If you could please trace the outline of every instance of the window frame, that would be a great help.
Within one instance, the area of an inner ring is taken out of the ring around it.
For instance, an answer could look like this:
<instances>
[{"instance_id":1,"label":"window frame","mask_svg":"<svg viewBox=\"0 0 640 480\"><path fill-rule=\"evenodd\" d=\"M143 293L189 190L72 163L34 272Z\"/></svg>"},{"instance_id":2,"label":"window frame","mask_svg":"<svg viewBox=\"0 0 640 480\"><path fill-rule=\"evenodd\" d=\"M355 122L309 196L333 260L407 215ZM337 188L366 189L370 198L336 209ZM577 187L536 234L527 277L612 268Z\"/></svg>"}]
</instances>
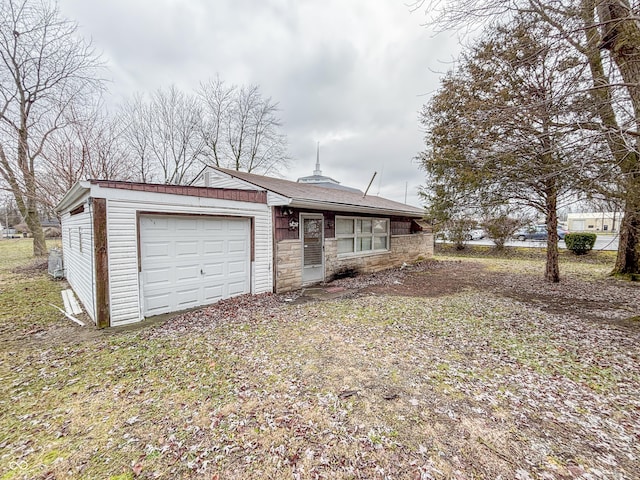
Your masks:
<instances>
[{"instance_id":1,"label":"window frame","mask_svg":"<svg viewBox=\"0 0 640 480\"><path fill-rule=\"evenodd\" d=\"M338 257L361 256L385 253L390 252L390 219L382 217L369 217L347 216L341 216L335 215L335 235L336 241L339 245L341 239L352 239L353 250L346 252L337 252ZM347 220L352 222L352 233L339 233L338 224L340 220ZM371 222L371 233L358 232L358 222L366 221ZM358 250L358 239L369 239L371 248L367 250ZM374 226L377 221L385 223L385 233L376 233ZM385 238L385 244L387 246L383 249L375 249L376 238Z\"/></svg>"}]
</instances>

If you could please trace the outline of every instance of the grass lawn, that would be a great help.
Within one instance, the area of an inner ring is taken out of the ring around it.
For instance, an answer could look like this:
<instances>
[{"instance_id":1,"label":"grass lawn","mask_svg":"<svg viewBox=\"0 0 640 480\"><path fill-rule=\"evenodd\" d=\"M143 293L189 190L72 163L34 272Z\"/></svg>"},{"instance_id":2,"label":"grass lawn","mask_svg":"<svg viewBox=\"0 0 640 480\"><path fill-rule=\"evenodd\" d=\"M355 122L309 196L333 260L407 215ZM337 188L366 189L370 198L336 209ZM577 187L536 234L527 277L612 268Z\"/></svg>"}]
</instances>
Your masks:
<instances>
[{"instance_id":1,"label":"grass lawn","mask_svg":"<svg viewBox=\"0 0 640 480\"><path fill-rule=\"evenodd\" d=\"M159 325L103 331L74 325L47 304L61 304L59 292L67 284L50 280L29 263L29 240L0 241L0 332L2 344L0 355L0 479L120 479L403 478L634 479L640 470L640 285L607 277L612 260L562 258L562 284L550 286L541 279L543 267L540 258L510 258L442 256L405 269L335 282L339 294L329 300L314 300L298 294L245 296L177 316Z\"/></svg>"},{"instance_id":2,"label":"grass lawn","mask_svg":"<svg viewBox=\"0 0 640 480\"><path fill-rule=\"evenodd\" d=\"M60 291L66 287L64 282L51 282L46 273L46 259L34 261L32 257L33 251L32 239L1 239L0 244L0 330L4 341L23 332L48 326L60 316L49 304L62 305ZM48 248L60 247L60 241L48 241Z\"/></svg>"}]
</instances>

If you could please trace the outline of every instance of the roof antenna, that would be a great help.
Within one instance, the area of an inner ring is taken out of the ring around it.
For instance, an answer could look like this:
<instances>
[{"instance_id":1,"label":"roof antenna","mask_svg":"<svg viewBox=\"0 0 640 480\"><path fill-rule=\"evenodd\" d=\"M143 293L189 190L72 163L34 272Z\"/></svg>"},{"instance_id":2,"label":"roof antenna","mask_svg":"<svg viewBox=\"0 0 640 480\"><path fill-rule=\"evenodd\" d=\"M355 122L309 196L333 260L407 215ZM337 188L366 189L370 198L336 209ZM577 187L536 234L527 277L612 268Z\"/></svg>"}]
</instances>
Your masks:
<instances>
[{"instance_id":1,"label":"roof antenna","mask_svg":"<svg viewBox=\"0 0 640 480\"><path fill-rule=\"evenodd\" d=\"M366 197L367 193L377 174L375 171L363 195L363 198Z\"/></svg>"},{"instance_id":2,"label":"roof antenna","mask_svg":"<svg viewBox=\"0 0 640 480\"><path fill-rule=\"evenodd\" d=\"M317 143L317 151L316 168L314 172L314 176L322 176L322 172L320 169L319 150L319 140Z\"/></svg>"}]
</instances>

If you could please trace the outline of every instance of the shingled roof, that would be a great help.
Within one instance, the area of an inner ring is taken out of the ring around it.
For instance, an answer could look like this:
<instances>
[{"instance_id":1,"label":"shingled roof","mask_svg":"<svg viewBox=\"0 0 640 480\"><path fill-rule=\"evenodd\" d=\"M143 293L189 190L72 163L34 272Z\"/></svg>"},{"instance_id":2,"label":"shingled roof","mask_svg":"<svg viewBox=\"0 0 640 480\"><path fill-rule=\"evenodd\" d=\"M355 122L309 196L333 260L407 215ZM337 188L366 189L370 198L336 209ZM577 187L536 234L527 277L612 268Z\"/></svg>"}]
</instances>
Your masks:
<instances>
[{"instance_id":1,"label":"shingled roof","mask_svg":"<svg viewBox=\"0 0 640 480\"><path fill-rule=\"evenodd\" d=\"M287 180L232 170L215 167L211 167L212 169L290 199L289 206L356 212L393 214L419 218L424 215L424 210L419 208L390 200L382 197L369 195L363 197L363 194L341 189L329 188L307 183L300 183Z\"/></svg>"}]
</instances>

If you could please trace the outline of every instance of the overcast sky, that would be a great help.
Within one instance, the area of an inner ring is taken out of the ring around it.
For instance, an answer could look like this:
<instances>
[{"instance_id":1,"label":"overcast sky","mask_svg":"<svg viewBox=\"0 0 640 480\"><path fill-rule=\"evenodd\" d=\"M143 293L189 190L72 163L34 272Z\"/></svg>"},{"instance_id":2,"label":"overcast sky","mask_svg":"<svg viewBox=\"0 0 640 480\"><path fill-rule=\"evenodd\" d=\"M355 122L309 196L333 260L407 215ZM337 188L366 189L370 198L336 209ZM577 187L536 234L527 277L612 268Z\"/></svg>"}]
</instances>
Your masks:
<instances>
[{"instance_id":1,"label":"overcast sky","mask_svg":"<svg viewBox=\"0 0 640 480\"><path fill-rule=\"evenodd\" d=\"M374 172L379 172L369 192L404 202L406 185L408 189L407 204L419 205L417 191L424 178L413 158L422 147L422 135L417 120L417 112L437 87L440 74L446 70L457 50L455 37L435 36L423 24L423 12L411 13L404 0L116 0L58 0L62 14L80 23L82 34L90 38L108 63L112 104L135 92L150 91L173 84L186 91L197 88L199 82L219 75L226 83L259 84L262 94L278 101L293 163L286 177L293 180L313 173L315 162L316 142L320 141L320 157L323 174L334 178L343 184L364 190Z\"/></svg>"}]
</instances>

